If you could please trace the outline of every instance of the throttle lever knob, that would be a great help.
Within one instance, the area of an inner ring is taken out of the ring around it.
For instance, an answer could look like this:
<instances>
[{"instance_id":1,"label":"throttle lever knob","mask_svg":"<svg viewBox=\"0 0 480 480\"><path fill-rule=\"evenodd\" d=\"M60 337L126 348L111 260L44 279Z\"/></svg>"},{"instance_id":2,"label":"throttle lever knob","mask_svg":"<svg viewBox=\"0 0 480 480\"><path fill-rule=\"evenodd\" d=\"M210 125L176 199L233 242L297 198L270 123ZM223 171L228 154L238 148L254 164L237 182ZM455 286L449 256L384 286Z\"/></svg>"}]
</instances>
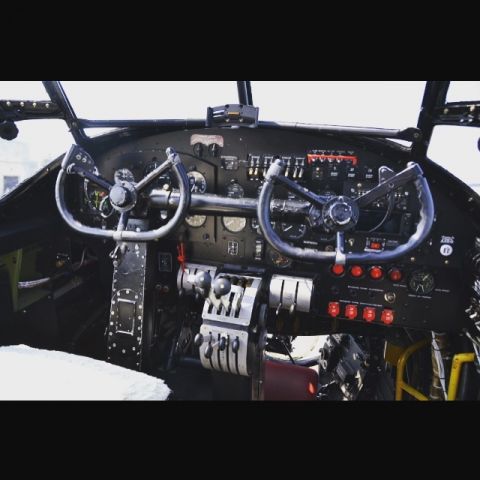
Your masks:
<instances>
[{"instance_id":1,"label":"throttle lever knob","mask_svg":"<svg viewBox=\"0 0 480 480\"><path fill-rule=\"evenodd\" d=\"M194 282L195 286L204 291L207 296L212 283L212 279L208 271L199 271L195 276Z\"/></svg>"},{"instance_id":2,"label":"throttle lever knob","mask_svg":"<svg viewBox=\"0 0 480 480\"><path fill-rule=\"evenodd\" d=\"M216 298L220 298L220 297L228 294L231 290L231 283L227 278L223 277L218 277L220 278L216 278L213 282L213 290L216 297Z\"/></svg>"}]
</instances>

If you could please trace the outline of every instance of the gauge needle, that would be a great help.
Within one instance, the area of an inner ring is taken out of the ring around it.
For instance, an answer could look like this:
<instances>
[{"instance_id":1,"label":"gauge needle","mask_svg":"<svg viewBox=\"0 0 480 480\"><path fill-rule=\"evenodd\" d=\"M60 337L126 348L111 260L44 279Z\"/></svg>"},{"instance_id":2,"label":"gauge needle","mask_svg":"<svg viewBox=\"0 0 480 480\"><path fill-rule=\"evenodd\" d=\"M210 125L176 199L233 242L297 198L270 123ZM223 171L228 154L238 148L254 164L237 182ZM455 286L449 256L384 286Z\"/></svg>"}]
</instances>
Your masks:
<instances>
[{"instance_id":1,"label":"gauge needle","mask_svg":"<svg viewBox=\"0 0 480 480\"><path fill-rule=\"evenodd\" d=\"M288 227L284 229L284 232L286 232L293 228L293 225L292 225L288 226Z\"/></svg>"}]
</instances>

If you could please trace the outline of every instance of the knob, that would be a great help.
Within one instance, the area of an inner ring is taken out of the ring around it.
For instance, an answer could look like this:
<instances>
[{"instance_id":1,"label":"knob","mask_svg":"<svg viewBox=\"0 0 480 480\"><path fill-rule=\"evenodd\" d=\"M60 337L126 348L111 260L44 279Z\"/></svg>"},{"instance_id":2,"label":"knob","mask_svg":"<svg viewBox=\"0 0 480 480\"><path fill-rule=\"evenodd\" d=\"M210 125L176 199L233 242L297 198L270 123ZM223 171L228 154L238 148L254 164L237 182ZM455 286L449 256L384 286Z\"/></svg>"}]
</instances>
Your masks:
<instances>
[{"instance_id":1,"label":"knob","mask_svg":"<svg viewBox=\"0 0 480 480\"><path fill-rule=\"evenodd\" d=\"M219 341L218 347L220 351L224 351L226 347L227 340L226 338L222 336Z\"/></svg>"},{"instance_id":2,"label":"knob","mask_svg":"<svg viewBox=\"0 0 480 480\"><path fill-rule=\"evenodd\" d=\"M120 185L114 185L110 191L109 198L110 196L110 201L113 205L121 208L127 206L131 199L130 193L127 189Z\"/></svg>"},{"instance_id":3,"label":"knob","mask_svg":"<svg viewBox=\"0 0 480 480\"><path fill-rule=\"evenodd\" d=\"M210 359L213 353L213 346L209 343L206 348L204 354L205 358Z\"/></svg>"},{"instance_id":4,"label":"knob","mask_svg":"<svg viewBox=\"0 0 480 480\"><path fill-rule=\"evenodd\" d=\"M200 333L198 333L194 338L194 345L198 347L199 347L203 344L204 338L202 334Z\"/></svg>"},{"instance_id":5,"label":"knob","mask_svg":"<svg viewBox=\"0 0 480 480\"><path fill-rule=\"evenodd\" d=\"M218 277L220 278L216 278L213 282L213 290L216 297L218 298L231 292L231 283L227 278L223 277Z\"/></svg>"},{"instance_id":6,"label":"knob","mask_svg":"<svg viewBox=\"0 0 480 480\"><path fill-rule=\"evenodd\" d=\"M199 143L196 143L193 147L194 154L198 157L203 158L204 148L203 144Z\"/></svg>"},{"instance_id":7,"label":"knob","mask_svg":"<svg viewBox=\"0 0 480 480\"><path fill-rule=\"evenodd\" d=\"M220 151L220 147L218 144L214 143L210 145L209 145L208 149L209 153L212 157L216 157L218 156Z\"/></svg>"},{"instance_id":8,"label":"knob","mask_svg":"<svg viewBox=\"0 0 480 480\"><path fill-rule=\"evenodd\" d=\"M201 289L205 292L205 295L208 295L208 291L210 290L212 279L208 271L199 271L195 276L194 282L195 286Z\"/></svg>"},{"instance_id":9,"label":"knob","mask_svg":"<svg viewBox=\"0 0 480 480\"><path fill-rule=\"evenodd\" d=\"M237 337L233 340L232 345L232 350L235 354L236 353L239 351L240 345L239 338Z\"/></svg>"}]
</instances>

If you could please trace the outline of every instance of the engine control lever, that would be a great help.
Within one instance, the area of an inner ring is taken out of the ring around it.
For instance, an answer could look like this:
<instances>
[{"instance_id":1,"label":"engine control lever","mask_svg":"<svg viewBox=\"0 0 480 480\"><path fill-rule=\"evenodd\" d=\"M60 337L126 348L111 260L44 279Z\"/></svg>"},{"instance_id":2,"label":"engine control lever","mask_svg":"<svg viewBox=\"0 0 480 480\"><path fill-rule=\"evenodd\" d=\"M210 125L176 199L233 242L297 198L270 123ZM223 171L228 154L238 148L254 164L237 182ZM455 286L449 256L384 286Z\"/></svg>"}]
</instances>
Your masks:
<instances>
[{"instance_id":1,"label":"engine control lever","mask_svg":"<svg viewBox=\"0 0 480 480\"><path fill-rule=\"evenodd\" d=\"M217 277L213 282L213 290L214 294L217 299L231 292L231 282L225 277Z\"/></svg>"}]
</instances>

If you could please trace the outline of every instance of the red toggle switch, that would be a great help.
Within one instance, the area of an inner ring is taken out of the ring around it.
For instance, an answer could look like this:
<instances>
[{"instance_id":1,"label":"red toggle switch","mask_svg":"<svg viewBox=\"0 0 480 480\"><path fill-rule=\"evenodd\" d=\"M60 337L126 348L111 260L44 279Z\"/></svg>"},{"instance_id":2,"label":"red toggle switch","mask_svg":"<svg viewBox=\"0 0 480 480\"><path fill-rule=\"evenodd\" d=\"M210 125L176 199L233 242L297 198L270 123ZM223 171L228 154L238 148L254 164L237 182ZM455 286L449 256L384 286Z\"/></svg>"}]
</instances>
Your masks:
<instances>
[{"instance_id":1,"label":"red toggle switch","mask_svg":"<svg viewBox=\"0 0 480 480\"><path fill-rule=\"evenodd\" d=\"M331 271L335 276L341 276L343 275L345 271L345 267L344 266L339 264L336 264L332 266Z\"/></svg>"},{"instance_id":2,"label":"red toggle switch","mask_svg":"<svg viewBox=\"0 0 480 480\"><path fill-rule=\"evenodd\" d=\"M363 310L363 319L368 322L372 322L375 320L376 314L376 309L372 307L365 307Z\"/></svg>"},{"instance_id":3,"label":"red toggle switch","mask_svg":"<svg viewBox=\"0 0 480 480\"><path fill-rule=\"evenodd\" d=\"M394 311L389 309L385 309L382 313L381 318L382 323L386 324L384 325L389 325L393 323L394 319Z\"/></svg>"},{"instance_id":4,"label":"red toggle switch","mask_svg":"<svg viewBox=\"0 0 480 480\"><path fill-rule=\"evenodd\" d=\"M340 304L337 302L330 302L328 305L328 315L335 318L336 317L340 314Z\"/></svg>"},{"instance_id":5,"label":"red toggle switch","mask_svg":"<svg viewBox=\"0 0 480 480\"><path fill-rule=\"evenodd\" d=\"M358 313L358 309L356 305L352 305L350 304L345 307L345 317L351 320L355 319L357 317Z\"/></svg>"}]
</instances>

